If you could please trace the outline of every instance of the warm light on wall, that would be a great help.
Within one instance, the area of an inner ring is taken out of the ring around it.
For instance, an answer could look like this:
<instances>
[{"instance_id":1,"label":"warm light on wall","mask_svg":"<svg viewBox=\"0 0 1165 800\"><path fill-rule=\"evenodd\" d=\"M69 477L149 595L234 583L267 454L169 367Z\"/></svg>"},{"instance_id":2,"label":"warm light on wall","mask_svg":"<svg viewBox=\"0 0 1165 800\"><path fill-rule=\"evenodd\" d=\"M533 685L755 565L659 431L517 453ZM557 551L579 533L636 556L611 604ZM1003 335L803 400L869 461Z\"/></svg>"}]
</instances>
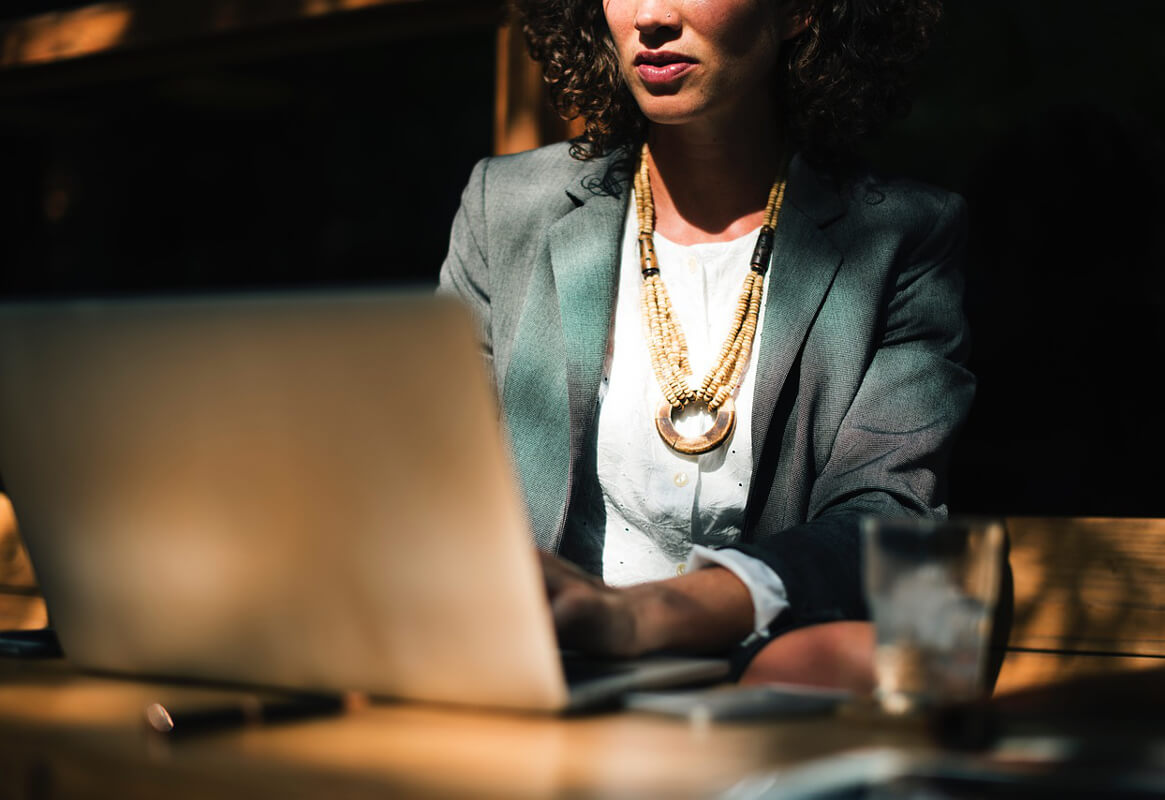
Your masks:
<instances>
[{"instance_id":1,"label":"warm light on wall","mask_svg":"<svg viewBox=\"0 0 1165 800\"><path fill-rule=\"evenodd\" d=\"M528 56L523 38L509 26L501 26L498 31L497 44L497 90L495 110L494 153L498 155L519 152L580 135L583 130L581 118L569 121L559 119L550 107L540 66Z\"/></svg>"},{"instance_id":2,"label":"warm light on wall","mask_svg":"<svg viewBox=\"0 0 1165 800\"><path fill-rule=\"evenodd\" d=\"M109 49L122 43L133 19L133 12L127 3L106 3L83 8L72 12L49 14L33 18L7 33L0 48L0 66L42 62L77 57Z\"/></svg>"},{"instance_id":3,"label":"warm light on wall","mask_svg":"<svg viewBox=\"0 0 1165 800\"><path fill-rule=\"evenodd\" d=\"M302 0L302 10L305 15L316 15L325 14L337 11L352 10L369 7L385 5L385 0Z\"/></svg>"},{"instance_id":4,"label":"warm light on wall","mask_svg":"<svg viewBox=\"0 0 1165 800\"><path fill-rule=\"evenodd\" d=\"M150 4L141 0L125 0L121 2L97 3L74 10L50 13L0 25L0 68L57 61L164 39L187 38L192 34L208 33L381 6L424 5L424 0L271 0L265 3L249 3L242 0L169 0L171 7L164 13L150 8L147 25L134 11L149 8Z\"/></svg>"}]
</instances>

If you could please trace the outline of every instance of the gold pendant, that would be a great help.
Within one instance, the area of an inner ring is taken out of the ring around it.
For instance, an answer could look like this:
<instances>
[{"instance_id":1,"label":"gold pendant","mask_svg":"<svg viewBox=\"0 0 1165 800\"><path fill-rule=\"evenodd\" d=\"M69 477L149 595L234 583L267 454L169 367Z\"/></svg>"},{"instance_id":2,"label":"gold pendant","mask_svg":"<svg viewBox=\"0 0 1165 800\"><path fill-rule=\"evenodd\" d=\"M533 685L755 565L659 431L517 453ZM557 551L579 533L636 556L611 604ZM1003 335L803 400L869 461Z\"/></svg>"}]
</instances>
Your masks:
<instances>
[{"instance_id":1,"label":"gold pendant","mask_svg":"<svg viewBox=\"0 0 1165 800\"><path fill-rule=\"evenodd\" d=\"M675 428L672 416L676 410L666 399L661 402L656 413L656 426L660 436L666 444L678 452L689 455L697 455L712 451L721 445L733 433L736 418L733 398L729 397L716 409L712 426L704 433L698 436L690 437L681 435Z\"/></svg>"}]
</instances>

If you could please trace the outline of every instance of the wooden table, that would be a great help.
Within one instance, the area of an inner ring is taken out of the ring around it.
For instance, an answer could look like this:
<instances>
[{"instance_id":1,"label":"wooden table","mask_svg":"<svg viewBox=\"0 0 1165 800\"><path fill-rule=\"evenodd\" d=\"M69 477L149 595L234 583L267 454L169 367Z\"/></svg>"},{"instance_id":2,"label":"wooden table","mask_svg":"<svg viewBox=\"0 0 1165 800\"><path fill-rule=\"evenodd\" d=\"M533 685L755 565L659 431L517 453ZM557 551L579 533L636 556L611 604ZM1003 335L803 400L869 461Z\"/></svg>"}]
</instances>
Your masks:
<instances>
[{"instance_id":1,"label":"wooden table","mask_svg":"<svg viewBox=\"0 0 1165 800\"><path fill-rule=\"evenodd\" d=\"M715 795L749 776L861 747L891 746L934 751L918 726L887 726L859 716L696 726L677 720L630 712L563 719L479 712L408 704L372 704L333 718L213 734L173 744L146 735L141 717L146 704L157 701L179 706L210 705L241 694L224 690L131 681L76 673L63 663L0 660L0 799L71 797L246 797L276 795L294 797L697 797ZM1074 678L1106 678L1109 687L1137 687L1106 735L1129 734L1134 745L1151 733L1165 770L1165 742L1155 724L1165 712L1165 643L1164 520L1071 520L1011 518L1012 563L1016 576L1017 616L1009 659L996 694L1006 708L1008 693ZM1102 697L1091 685L1069 690L1061 696L1077 702L1093 699L1110 712L1122 704ZM17 557L8 558L9 583L30 590L31 574ZM1095 723L1098 708L1082 708L1077 716ZM1042 708L1062 706L1053 694Z\"/></svg>"},{"instance_id":2,"label":"wooden table","mask_svg":"<svg viewBox=\"0 0 1165 800\"><path fill-rule=\"evenodd\" d=\"M864 746L931 747L919 725L887 725L856 715L764 722L699 724L645 713L617 712L568 718L486 712L411 704L371 703L333 717L204 734L171 743L145 730L142 710L153 701L187 706L220 702L240 694L225 689L143 682L76 673L62 662L1 661L0 667L0 798L117 797L121 798L252 797L256 796L349 798L378 797L706 797L720 793L748 776Z\"/></svg>"},{"instance_id":3,"label":"wooden table","mask_svg":"<svg viewBox=\"0 0 1165 800\"><path fill-rule=\"evenodd\" d=\"M1009 642L1009 652L996 688L998 694L1076 678L1165 668L1165 519L1011 517L1006 520L1012 543L1010 560L1015 579L1015 619Z\"/></svg>"}]
</instances>

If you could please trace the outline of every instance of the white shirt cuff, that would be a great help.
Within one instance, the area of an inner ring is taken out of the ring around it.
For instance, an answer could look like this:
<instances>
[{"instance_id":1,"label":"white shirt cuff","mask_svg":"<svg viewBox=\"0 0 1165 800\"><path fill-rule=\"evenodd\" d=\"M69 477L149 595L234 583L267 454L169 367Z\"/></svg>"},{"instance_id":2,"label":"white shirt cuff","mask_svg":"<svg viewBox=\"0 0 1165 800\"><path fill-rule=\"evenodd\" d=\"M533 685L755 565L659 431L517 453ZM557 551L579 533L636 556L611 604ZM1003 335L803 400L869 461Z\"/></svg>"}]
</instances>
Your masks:
<instances>
[{"instance_id":1,"label":"white shirt cuff","mask_svg":"<svg viewBox=\"0 0 1165 800\"><path fill-rule=\"evenodd\" d=\"M721 566L732 572L746 587L750 593L754 609L755 632L762 633L789 605L785 586L779 575L764 562L737 550L716 550L700 545L693 545L689 560L690 569L699 569L711 566Z\"/></svg>"}]
</instances>

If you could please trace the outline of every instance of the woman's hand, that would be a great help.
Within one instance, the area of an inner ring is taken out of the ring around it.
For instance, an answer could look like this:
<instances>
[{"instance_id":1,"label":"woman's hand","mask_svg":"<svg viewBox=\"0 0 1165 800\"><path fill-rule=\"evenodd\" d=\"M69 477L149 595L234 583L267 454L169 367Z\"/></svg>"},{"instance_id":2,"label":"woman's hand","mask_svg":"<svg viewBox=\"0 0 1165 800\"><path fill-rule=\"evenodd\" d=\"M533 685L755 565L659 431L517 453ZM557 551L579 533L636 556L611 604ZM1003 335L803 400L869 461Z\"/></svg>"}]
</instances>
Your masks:
<instances>
[{"instance_id":1,"label":"woman's hand","mask_svg":"<svg viewBox=\"0 0 1165 800\"><path fill-rule=\"evenodd\" d=\"M547 553L541 553L543 572L548 596L560 645L565 648L619 656L633 656L645 651L636 617L635 602L626 591L611 587L572 564Z\"/></svg>"},{"instance_id":2,"label":"woman's hand","mask_svg":"<svg viewBox=\"0 0 1165 800\"><path fill-rule=\"evenodd\" d=\"M609 586L562 559L543 553L542 563L546 586L560 645L564 648L611 656L632 657L659 650L705 653L724 651L747 636L753 628L754 614L751 596L742 582L723 567L711 567L672 579L619 588Z\"/></svg>"}]
</instances>

